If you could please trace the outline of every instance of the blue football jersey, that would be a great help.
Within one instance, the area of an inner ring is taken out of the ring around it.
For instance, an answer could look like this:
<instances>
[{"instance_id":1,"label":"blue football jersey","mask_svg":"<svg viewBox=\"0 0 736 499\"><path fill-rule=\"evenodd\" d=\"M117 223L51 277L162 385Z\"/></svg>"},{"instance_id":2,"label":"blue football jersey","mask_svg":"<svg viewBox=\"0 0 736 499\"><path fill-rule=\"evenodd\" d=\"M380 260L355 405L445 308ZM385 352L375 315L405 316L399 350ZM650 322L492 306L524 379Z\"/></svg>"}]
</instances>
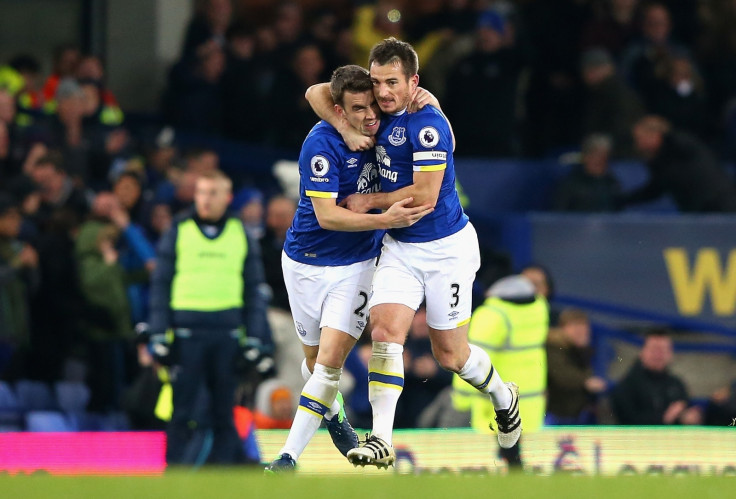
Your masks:
<instances>
[{"instance_id":1,"label":"blue football jersey","mask_svg":"<svg viewBox=\"0 0 736 499\"><path fill-rule=\"evenodd\" d=\"M300 177L300 198L294 219L286 237L284 248L287 255L294 260L302 263L324 266L342 266L374 258L380 253L383 231L346 232L327 230L320 227L310 198L333 198L338 203L351 194L376 192L380 190L380 184L374 151L353 152L349 150L337 130L326 122L320 121L312 129L304 141L298 161Z\"/></svg>"},{"instance_id":2,"label":"blue football jersey","mask_svg":"<svg viewBox=\"0 0 736 499\"><path fill-rule=\"evenodd\" d=\"M455 187L455 177L452 138L448 121L439 110L431 106L425 106L422 110L411 114L404 112L397 115L382 115L381 127L377 135L376 155L381 179L381 191L391 192L413 184L414 171L431 171L444 170L444 176L436 206L433 212L425 216L412 226L389 230L389 235L402 242L424 242L439 239L456 233L466 225L468 220L462 209Z\"/></svg>"}]
</instances>

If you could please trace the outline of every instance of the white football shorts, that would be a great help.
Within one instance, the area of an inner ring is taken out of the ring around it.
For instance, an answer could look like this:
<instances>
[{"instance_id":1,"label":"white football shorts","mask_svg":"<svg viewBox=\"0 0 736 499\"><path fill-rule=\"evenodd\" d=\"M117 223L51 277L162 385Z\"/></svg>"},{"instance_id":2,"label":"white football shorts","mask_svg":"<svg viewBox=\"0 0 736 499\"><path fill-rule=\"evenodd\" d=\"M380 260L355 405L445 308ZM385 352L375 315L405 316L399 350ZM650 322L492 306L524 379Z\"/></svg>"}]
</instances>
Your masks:
<instances>
[{"instance_id":1,"label":"white football shorts","mask_svg":"<svg viewBox=\"0 0 736 499\"><path fill-rule=\"evenodd\" d=\"M469 221L466 226L455 234L432 241L417 243L399 242L387 234L383 237L383 248L373 280L369 307L389 303L402 304L416 310L426 298L427 324L435 330L453 329L468 323L472 312L472 288L476 273L480 266L480 254L477 233Z\"/></svg>"},{"instance_id":2,"label":"white football shorts","mask_svg":"<svg viewBox=\"0 0 736 499\"><path fill-rule=\"evenodd\" d=\"M368 297L375 268L375 258L345 266L316 266L296 262L282 252L282 268L297 335L303 344L309 346L319 345L321 327L329 327L346 333L357 339L361 336L368 321Z\"/></svg>"}]
</instances>

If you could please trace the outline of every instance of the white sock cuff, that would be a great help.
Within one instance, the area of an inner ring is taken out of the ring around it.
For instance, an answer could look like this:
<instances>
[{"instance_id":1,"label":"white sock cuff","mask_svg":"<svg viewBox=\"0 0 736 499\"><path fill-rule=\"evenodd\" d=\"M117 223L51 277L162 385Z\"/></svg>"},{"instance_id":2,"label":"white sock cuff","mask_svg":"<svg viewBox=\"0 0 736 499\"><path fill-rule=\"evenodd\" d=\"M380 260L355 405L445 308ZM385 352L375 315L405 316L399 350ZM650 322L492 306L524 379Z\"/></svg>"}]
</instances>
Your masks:
<instances>
[{"instance_id":1,"label":"white sock cuff","mask_svg":"<svg viewBox=\"0 0 736 499\"><path fill-rule=\"evenodd\" d=\"M372 342L372 351L374 354L391 356L396 355L401 355L403 352L403 345L397 343L387 342Z\"/></svg>"},{"instance_id":2,"label":"white sock cuff","mask_svg":"<svg viewBox=\"0 0 736 499\"><path fill-rule=\"evenodd\" d=\"M314 375L322 379L335 383L339 382L341 375L343 369L337 368L332 368L315 362L314 371Z\"/></svg>"},{"instance_id":3,"label":"white sock cuff","mask_svg":"<svg viewBox=\"0 0 736 499\"><path fill-rule=\"evenodd\" d=\"M312 374L309 370L308 366L307 365L307 361L305 357L301 365L301 372L304 382L308 381Z\"/></svg>"},{"instance_id":4,"label":"white sock cuff","mask_svg":"<svg viewBox=\"0 0 736 499\"><path fill-rule=\"evenodd\" d=\"M465 379L469 371L478 363L478 359L482 359L483 356L487 357L487 355L483 349L473 344L469 344L470 350L470 354L466 362L458 373L461 378Z\"/></svg>"}]
</instances>

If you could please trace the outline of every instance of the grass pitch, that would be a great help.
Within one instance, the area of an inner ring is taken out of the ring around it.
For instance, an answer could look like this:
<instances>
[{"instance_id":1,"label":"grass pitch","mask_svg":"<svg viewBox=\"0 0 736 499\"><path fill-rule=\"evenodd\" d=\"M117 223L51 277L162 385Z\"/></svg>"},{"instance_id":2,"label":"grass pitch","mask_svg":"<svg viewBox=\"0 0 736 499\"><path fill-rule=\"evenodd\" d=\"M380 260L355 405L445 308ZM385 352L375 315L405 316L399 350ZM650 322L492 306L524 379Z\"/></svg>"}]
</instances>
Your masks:
<instances>
[{"instance_id":1,"label":"grass pitch","mask_svg":"<svg viewBox=\"0 0 736 499\"><path fill-rule=\"evenodd\" d=\"M626 498L657 498L720 499L736 496L736 477L662 476L593 477L564 475L538 476L521 474L505 476L420 475L396 475L389 471L385 476L346 476L312 475L264 476L261 470L207 470L194 471L178 470L154 477L53 476L36 474L30 475L0 476L0 495L4 498L77 498L126 499L152 497L159 498L202 498L278 499L332 497L346 499L424 499L440 498L461 499L488 498Z\"/></svg>"}]
</instances>

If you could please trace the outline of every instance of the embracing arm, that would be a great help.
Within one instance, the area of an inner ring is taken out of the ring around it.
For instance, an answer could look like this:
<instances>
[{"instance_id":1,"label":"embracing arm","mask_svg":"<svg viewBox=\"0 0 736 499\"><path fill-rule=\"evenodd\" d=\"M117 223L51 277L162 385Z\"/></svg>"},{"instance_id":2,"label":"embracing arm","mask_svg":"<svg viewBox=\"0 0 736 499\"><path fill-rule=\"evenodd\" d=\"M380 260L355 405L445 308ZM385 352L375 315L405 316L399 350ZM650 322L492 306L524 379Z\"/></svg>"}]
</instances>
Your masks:
<instances>
[{"instance_id":1,"label":"embracing arm","mask_svg":"<svg viewBox=\"0 0 736 499\"><path fill-rule=\"evenodd\" d=\"M413 202L413 198L403 198L394 203L384 212L379 214L357 213L337 205L333 198L318 198L312 197L312 202L318 222L323 229L349 232L406 227L412 225L434 209L427 205L421 205L411 208L405 207Z\"/></svg>"},{"instance_id":2,"label":"embracing arm","mask_svg":"<svg viewBox=\"0 0 736 499\"><path fill-rule=\"evenodd\" d=\"M395 203L406 198L413 198L413 202L409 203L408 206L425 206L434 208L437 202L444 175L444 170L433 171L413 172L413 184L407 186L392 192L381 192L366 194L354 194L342 201L341 205L358 213L364 213L372 209L386 209Z\"/></svg>"},{"instance_id":3,"label":"embracing arm","mask_svg":"<svg viewBox=\"0 0 736 499\"><path fill-rule=\"evenodd\" d=\"M335 127L342 137L349 149L353 151L369 149L374 146L374 139L364 135L350 125L346 119L337 114L329 89L329 83L321 83L310 86L306 91L305 97L315 113L321 119Z\"/></svg>"}]
</instances>

